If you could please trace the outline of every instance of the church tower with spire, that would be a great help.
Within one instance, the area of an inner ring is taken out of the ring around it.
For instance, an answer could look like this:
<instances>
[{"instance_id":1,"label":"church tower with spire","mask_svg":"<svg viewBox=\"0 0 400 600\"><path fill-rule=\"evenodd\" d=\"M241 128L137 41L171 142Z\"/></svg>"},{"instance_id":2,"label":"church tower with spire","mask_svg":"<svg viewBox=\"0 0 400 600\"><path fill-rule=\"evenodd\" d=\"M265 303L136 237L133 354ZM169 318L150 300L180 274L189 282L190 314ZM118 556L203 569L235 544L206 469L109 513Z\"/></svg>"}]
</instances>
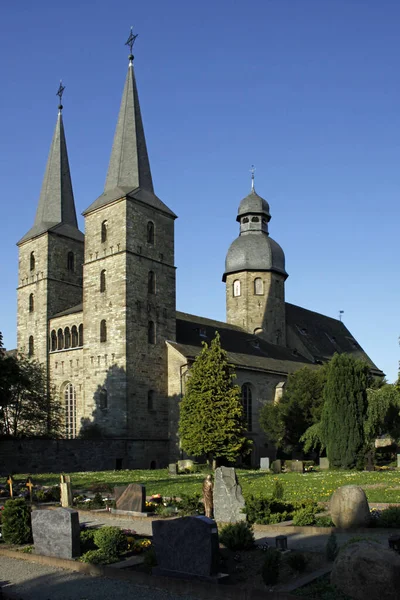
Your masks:
<instances>
[{"instance_id":1,"label":"church tower with spire","mask_svg":"<svg viewBox=\"0 0 400 600\"><path fill-rule=\"evenodd\" d=\"M237 220L240 225L239 237L234 240L227 253L223 280L226 284L226 308L227 322L240 327L252 334L258 335L270 343L282 346L286 346L286 325L284 284L288 275L285 270L285 258L282 248L269 236L268 225L271 218L269 204L257 194L254 185L254 173L253 171L251 193L242 200L239 206Z\"/></svg>"},{"instance_id":2,"label":"church tower with spire","mask_svg":"<svg viewBox=\"0 0 400 600\"><path fill-rule=\"evenodd\" d=\"M40 361L44 365L48 365L48 321L51 316L81 301L82 293L82 275L84 236L78 227L63 123L61 98L64 89L61 84L58 93L60 100L58 116L49 154L35 219L33 226L19 242L19 277L17 293L18 301L17 345L18 349Z\"/></svg>"},{"instance_id":3,"label":"church tower with spire","mask_svg":"<svg viewBox=\"0 0 400 600\"><path fill-rule=\"evenodd\" d=\"M168 408L166 340L174 340L176 324L175 308L174 223L176 215L155 195L153 185L135 78L132 49L135 36L131 34L128 43L131 48L127 73L104 190L103 194L85 210L85 245L83 311L84 326L85 404L87 415L93 414L95 421L108 436L128 436L137 439L155 439L166 440L168 432Z\"/></svg>"}]
</instances>

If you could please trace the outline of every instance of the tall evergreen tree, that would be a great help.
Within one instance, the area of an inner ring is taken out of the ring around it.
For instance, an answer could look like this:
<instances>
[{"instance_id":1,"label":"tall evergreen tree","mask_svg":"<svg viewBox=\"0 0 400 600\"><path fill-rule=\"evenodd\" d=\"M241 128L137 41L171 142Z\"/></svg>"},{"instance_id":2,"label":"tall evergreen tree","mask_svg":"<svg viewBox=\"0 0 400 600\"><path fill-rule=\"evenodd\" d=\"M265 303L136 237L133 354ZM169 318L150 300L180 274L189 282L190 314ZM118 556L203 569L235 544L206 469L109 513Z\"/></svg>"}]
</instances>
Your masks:
<instances>
[{"instance_id":1,"label":"tall evergreen tree","mask_svg":"<svg viewBox=\"0 0 400 600\"><path fill-rule=\"evenodd\" d=\"M357 360L346 354L335 354L330 364L326 384L324 390L324 403L321 426L322 436L326 445L327 455L332 466L347 468L353 468L362 457L365 450L364 433L364 423L367 411L367 389L372 381L368 365L361 361Z\"/></svg>"},{"instance_id":2,"label":"tall evergreen tree","mask_svg":"<svg viewBox=\"0 0 400 600\"><path fill-rule=\"evenodd\" d=\"M250 451L250 442L245 436L245 429L240 390L238 386L233 384L235 374L232 366L228 363L226 353L221 347L218 331L209 347L205 342L202 350L194 362L187 382L186 391L180 405L180 415L179 432L182 449L189 455L198 456L206 455L210 464L217 459L224 459L231 463L240 455Z\"/></svg>"}]
</instances>

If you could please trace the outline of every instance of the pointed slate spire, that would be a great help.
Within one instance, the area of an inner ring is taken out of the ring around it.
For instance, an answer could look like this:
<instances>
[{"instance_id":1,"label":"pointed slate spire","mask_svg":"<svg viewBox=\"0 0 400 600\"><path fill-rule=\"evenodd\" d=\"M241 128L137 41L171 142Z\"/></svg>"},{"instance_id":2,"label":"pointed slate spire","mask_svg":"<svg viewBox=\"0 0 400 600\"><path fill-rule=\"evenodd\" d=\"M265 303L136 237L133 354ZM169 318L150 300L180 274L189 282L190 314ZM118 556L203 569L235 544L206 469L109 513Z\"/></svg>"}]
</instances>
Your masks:
<instances>
[{"instance_id":1,"label":"pointed slate spire","mask_svg":"<svg viewBox=\"0 0 400 600\"><path fill-rule=\"evenodd\" d=\"M132 58L130 57L129 65L124 88L120 109L111 155L104 191L105 193L117 188L128 188L132 190L139 187L149 192L154 193L153 185L142 120Z\"/></svg>"},{"instance_id":2,"label":"pointed slate spire","mask_svg":"<svg viewBox=\"0 0 400 600\"><path fill-rule=\"evenodd\" d=\"M83 235L78 228L73 192L66 143L62 115L62 107L60 103L56 126L51 145L37 209L34 225L18 243L26 241L51 229L75 239L83 240Z\"/></svg>"}]
</instances>

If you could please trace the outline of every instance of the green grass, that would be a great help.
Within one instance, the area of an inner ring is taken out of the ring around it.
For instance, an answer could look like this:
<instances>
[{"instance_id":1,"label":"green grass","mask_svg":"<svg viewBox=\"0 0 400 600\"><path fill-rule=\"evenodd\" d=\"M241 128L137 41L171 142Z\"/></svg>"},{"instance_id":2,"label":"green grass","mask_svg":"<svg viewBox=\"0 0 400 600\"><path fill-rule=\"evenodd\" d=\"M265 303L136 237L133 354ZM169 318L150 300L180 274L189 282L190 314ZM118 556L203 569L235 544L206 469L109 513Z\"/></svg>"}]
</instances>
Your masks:
<instances>
[{"instance_id":1,"label":"green grass","mask_svg":"<svg viewBox=\"0 0 400 600\"><path fill-rule=\"evenodd\" d=\"M328 574L307 585L292 592L292 594L308 600L352 600L336 588L330 584L330 575Z\"/></svg>"},{"instance_id":2,"label":"green grass","mask_svg":"<svg viewBox=\"0 0 400 600\"><path fill-rule=\"evenodd\" d=\"M237 470L238 476L245 496L252 494L267 496L271 494L275 479L279 478L284 484L284 500L302 500L307 498L322 502L328 501L334 490L341 486L350 484L359 485L365 489L369 502L378 502L395 503L399 501L400 493L400 472L394 471L364 472L342 471L332 471L312 472L303 474L291 473L277 475L246 470ZM170 497L202 492L202 483L206 473L186 474L173 477L168 476L167 470L151 470L87 472L70 473L73 490L89 490L93 484L124 485L131 483L140 483L146 486L146 495L157 494ZM59 474L41 474L32 476L33 483L46 486L57 485L60 480ZM29 474L24 475L15 475L15 481L25 481Z\"/></svg>"}]
</instances>

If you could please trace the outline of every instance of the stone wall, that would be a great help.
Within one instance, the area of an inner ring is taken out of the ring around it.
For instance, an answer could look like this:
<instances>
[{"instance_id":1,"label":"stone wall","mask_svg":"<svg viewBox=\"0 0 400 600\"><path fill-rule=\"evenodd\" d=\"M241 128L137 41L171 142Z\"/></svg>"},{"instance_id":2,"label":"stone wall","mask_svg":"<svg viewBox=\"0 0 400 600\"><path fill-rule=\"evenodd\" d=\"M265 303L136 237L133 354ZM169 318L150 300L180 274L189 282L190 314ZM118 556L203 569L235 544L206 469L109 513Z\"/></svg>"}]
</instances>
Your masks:
<instances>
[{"instance_id":1,"label":"stone wall","mask_svg":"<svg viewBox=\"0 0 400 600\"><path fill-rule=\"evenodd\" d=\"M29 474L48 472L53 473L84 471L94 471L119 469L158 468L166 467L168 463L168 440L139 440L120 439L86 440L77 439L67 440L47 440L33 439L31 440L12 440L0 441L0 476L4 477L11 473L16 474L20 473Z\"/></svg>"}]
</instances>

